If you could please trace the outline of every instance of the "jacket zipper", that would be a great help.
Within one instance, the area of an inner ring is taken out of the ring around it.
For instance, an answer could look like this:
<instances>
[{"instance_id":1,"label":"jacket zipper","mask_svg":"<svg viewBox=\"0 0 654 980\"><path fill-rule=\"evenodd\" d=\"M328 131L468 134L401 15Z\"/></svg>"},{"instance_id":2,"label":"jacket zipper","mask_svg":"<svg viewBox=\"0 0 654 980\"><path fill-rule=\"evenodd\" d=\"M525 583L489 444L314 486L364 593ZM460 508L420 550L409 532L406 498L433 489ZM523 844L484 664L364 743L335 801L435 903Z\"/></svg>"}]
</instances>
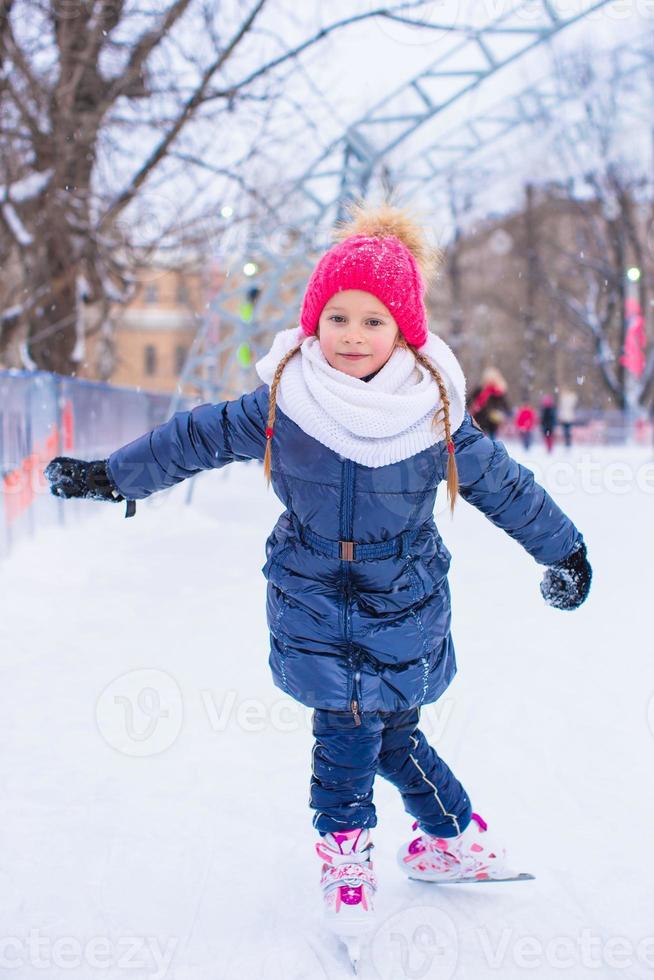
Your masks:
<instances>
[{"instance_id":1,"label":"jacket zipper","mask_svg":"<svg viewBox=\"0 0 654 980\"><path fill-rule=\"evenodd\" d=\"M352 499L353 481L353 470L355 463L351 460L346 458L344 461L344 481L345 487L343 501L343 512L342 516L343 538L347 540L351 540L353 531L352 524L352 509L353 503Z\"/></svg>"},{"instance_id":2,"label":"jacket zipper","mask_svg":"<svg viewBox=\"0 0 654 980\"><path fill-rule=\"evenodd\" d=\"M346 458L344 462L344 486L342 524L343 540L352 540L353 526L352 507L354 462ZM360 680L360 672L357 662L353 680L352 697L350 703L350 708L354 719L355 727L361 725L359 710L360 706L360 695L357 690ZM350 646L350 628L351 624L350 611L350 601L351 597L350 584L350 575L349 562L344 565L345 579L345 635Z\"/></svg>"},{"instance_id":3,"label":"jacket zipper","mask_svg":"<svg viewBox=\"0 0 654 980\"><path fill-rule=\"evenodd\" d=\"M355 726L359 726L361 722L359 714L359 705L360 697L357 693L357 686L360 679L360 671L357 664L353 680L352 697L350 703L350 708L354 718ZM345 603L345 634L348 640L348 645L350 642L349 636L350 626L350 600L351 594L349 576L349 568L345 568L346 582L344 595Z\"/></svg>"},{"instance_id":4,"label":"jacket zipper","mask_svg":"<svg viewBox=\"0 0 654 980\"><path fill-rule=\"evenodd\" d=\"M359 704L360 694L357 698L358 690L358 686L360 679L360 670L357 669L354 676L353 694L355 695L351 702L351 709L354 719L355 727L361 725L361 720L359 714Z\"/></svg>"}]
</instances>

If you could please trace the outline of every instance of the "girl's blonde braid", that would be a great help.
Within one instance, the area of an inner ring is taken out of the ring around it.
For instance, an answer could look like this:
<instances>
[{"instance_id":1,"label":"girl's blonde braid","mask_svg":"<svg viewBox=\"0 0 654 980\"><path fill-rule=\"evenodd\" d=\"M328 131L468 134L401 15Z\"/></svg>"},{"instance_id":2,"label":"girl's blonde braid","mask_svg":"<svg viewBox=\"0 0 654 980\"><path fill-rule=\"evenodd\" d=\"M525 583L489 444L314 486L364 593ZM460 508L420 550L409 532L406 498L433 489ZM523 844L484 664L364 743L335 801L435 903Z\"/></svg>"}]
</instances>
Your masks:
<instances>
[{"instance_id":1,"label":"girl's blonde braid","mask_svg":"<svg viewBox=\"0 0 654 980\"><path fill-rule=\"evenodd\" d=\"M269 403L269 408L266 431L266 447L264 457L264 474L269 488L271 480L271 439L273 435L276 407L277 390L282 373L286 365L294 355L300 351L302 342L289 351L280 361L277 367L270 386Z\"/></svg>"},{"instance_id":2,"label":"girl's blonde braid","mask_svg":"<svg viewBox=\"0 0 654 980\"><path fill-rule=\"evenodd\" d=\"M455 450L451 435L450 416L450 404L446 386L439 371L427 357L419 352L416 348L412 347L412 351L416 359L431 375L438 386L443 406L436 411L432 420L432 424L435 428L442 422L444 426L446 442L448 453L447 480L447 490L450 501L450 510L453 515L455 501L458 493L459 485L457 466L454 457ZM444 412L443 419L439 419L440 412Z\"/></svg>"}]
</instances>

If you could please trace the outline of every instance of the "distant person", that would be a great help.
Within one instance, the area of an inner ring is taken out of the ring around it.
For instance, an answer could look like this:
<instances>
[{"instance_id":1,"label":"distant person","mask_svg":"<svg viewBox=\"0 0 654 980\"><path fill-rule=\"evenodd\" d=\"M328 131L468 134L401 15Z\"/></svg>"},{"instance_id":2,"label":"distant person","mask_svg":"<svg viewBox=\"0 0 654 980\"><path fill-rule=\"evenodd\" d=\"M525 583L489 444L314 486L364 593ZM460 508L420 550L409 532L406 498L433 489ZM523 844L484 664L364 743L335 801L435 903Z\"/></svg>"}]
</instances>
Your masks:
<instances>
[{"instance_id":1,"label":"distant person","mask_svg":"<svg viewBox=\"0 0 654 980\"><path fill-rule=\"evenodd\" d=\"M499 427L511 416L511 410L507 397L507 383L498 369L494 367L489 367L482 373L482 384L473 390L468 406L468 410L485 433L495 441Z\"/></svg>"},{"instance_id":2,"label":"distant person","mask_svg":"<svg viewBox=\"0 0 654 980\"><path fill-rule=\"evenodd\" d=\"M526 403L518 407L516 412L515 423L517 429L522 443L525 450L529 450L533 439L533 435L538 419L536 409L530 404Z\"/></svg>"},{"instance_id":3,"label":"distant person","mask_svg":"<svg viewBox=\"0 0 654 980\"><path fill-rule=\"evenodd\" d=\"M542 397L540 419L541 427L548 452L552 452L555 439L554 431L557 423L557 415L554 396L547 394Z\"/></svg>"},{"instance_id":4,"label":"distant person","mask_svg":"<svg viewBox=\"0 0 654 980\"><path fill-rule=\"evenodd\" d=\"M576 419L576 408L578 400L578 394L572 390L564 388L560 393L558 403L558 420L563 432L565 446L569 448L572 444L572 427Z\"/></svg>"}]
</instances>

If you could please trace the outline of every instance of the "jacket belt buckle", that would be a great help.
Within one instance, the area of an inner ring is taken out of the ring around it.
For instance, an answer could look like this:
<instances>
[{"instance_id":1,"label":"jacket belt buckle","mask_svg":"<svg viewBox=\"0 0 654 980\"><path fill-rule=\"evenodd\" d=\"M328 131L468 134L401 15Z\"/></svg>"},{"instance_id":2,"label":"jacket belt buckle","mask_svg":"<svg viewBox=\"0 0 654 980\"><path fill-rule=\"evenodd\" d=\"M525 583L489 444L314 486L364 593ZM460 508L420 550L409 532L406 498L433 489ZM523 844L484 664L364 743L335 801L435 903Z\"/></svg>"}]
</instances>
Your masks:
<instances>
[{"instance_id":1,"label":"jacket belt buckle","mask_svg":"<svg viewBox=\"0 0 654 980\"><path fill-rule=\"evenodd\" d=\"M350 561L354 561L354 542L350 541L339 541L339 559Z\"/></svg>"}]
</instances>

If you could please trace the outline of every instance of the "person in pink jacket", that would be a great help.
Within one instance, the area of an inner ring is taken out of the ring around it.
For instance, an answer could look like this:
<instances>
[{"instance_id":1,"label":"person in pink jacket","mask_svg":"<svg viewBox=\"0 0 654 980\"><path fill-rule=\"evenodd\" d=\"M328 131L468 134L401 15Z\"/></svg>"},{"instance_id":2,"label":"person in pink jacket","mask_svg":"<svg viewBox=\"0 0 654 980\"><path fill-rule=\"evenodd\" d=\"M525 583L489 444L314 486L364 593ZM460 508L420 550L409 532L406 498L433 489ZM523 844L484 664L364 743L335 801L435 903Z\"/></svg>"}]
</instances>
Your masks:
<instances>
[{"instance_id":1,"label":"person in pink jacket","mask_svg":"<svg viewBox=\"0 0 654 980\"><path fill-rule=\"evenodd\" d=\"M533 432L538 420L537 414L535 408L530 404L526 403L518 407L516 412L515 423L523 445L527 451L530 447L533 436Z\"/></svg>"}]
</instances>

